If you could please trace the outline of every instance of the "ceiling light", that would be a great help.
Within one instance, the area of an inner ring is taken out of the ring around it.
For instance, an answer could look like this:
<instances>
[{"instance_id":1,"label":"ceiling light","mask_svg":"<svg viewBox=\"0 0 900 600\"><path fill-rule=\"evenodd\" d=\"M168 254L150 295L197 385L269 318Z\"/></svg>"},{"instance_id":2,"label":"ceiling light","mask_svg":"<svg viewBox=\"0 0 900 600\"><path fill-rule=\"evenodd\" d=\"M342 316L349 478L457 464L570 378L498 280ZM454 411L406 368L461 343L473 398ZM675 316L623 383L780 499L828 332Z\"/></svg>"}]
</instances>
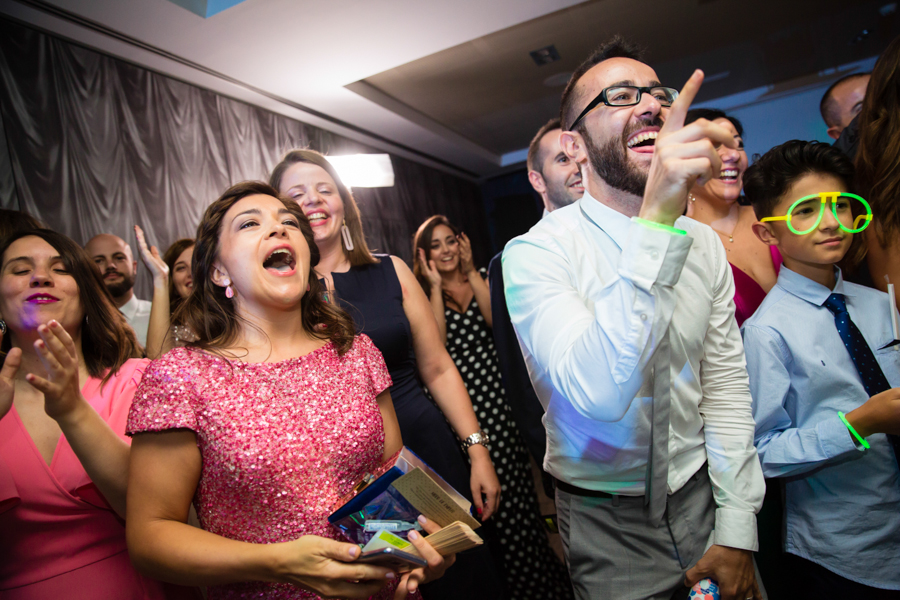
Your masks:
<instances>
[{"instance_id":1,"label":"ceiling light","mask_svg":"<svg viewBox=\"0 0 900 600\"><path fill-rule=\"evenodd\" d=\"M326 156L327 160L333 165L343 183L349 187L392 187L394 183L394 173L389 154L357 154L355 155L333 156Z\"/></svg>"}]
</instances>

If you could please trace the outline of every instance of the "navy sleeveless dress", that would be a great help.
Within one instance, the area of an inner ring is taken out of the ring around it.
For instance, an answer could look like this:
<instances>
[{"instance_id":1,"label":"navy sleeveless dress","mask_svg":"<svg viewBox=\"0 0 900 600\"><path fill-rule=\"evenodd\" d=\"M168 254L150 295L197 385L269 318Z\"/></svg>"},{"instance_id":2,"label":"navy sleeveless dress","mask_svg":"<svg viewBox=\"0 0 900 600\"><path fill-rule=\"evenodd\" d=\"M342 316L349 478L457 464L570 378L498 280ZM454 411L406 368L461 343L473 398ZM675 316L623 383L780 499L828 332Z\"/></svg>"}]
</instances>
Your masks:
<instances>
[{"instance_id":1,"label":"navy sleeveless dress","mask_svg":"<svg viewBox=\"0 0 900 600\"><path fill-rule=\"evenodd\" d=\"M338 301L354 320L357 330L367 335L383 355L393 383L390 391L404 444L411 449L458 491L471 500L468 466L461 447L440 410L425 395L417 367L410 324L403 309L402 289L391 258L386 255L377 255L381 263L351 268L347 273L332 273ZM422 586L424 600L463 599L495 599L505 597L502 574L486 545L458 555L456 563L447 570L441 579ZM477 532L490 534L491 528L486 525Z\"/></svg>"}]
</instances>

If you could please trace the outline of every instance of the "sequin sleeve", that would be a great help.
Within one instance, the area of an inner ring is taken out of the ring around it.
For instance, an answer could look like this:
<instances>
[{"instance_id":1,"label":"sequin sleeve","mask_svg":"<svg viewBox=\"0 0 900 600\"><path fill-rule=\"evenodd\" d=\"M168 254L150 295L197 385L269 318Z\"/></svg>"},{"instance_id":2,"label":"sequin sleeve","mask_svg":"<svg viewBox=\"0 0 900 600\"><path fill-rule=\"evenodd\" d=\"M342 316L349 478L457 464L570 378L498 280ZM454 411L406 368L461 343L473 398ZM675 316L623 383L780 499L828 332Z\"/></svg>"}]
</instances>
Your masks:
<instances>
[{"instance_id":1,"label":"sequin sleeve","mask_svg":"<svg viewBox=\"0 0 900 600\"><path fill-rule=\"evenodd\" d=\"M182 348L177 348L158 359L153 361L147 368L134 396L128 418L126 434L131 435L144 432L153 432L184 428L198 432L197 408L198 404L194 382L196 375L190 351Z\"/></svg>"},{"instance_id":2,"label":"sequin sleeve","mask_svg":"<svg viewBox=\"0 0 900 600\"><path fill-rule=\"evenodd\" d=\"M355 341L355 350L359 352L362 359L361 361L365 368L367 377L370 384L373 395L376 396L390 387L393 383L385 363L383 356L368 336L364 334L359 334Z\"/></svg>"}]
</instances>

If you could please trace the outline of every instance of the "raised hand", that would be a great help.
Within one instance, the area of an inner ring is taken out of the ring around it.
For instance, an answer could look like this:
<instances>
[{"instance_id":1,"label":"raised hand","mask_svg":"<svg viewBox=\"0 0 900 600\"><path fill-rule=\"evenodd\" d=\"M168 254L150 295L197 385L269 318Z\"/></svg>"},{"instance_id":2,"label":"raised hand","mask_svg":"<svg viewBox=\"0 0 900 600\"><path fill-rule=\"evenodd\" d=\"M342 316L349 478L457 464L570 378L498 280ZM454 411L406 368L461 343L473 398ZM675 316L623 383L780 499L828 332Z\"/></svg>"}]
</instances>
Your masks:
<instances>
[{"instance_id":1,"label":"raised hand","mask_svg":"<svg viewBox=\"0 0 900 600\"><path fill-rule=\"evenodd\" d=\"M460 233L458 236L460 261L461 269L464 274L469 274L475 270L470 240L465 233Z\"/></svg>"},{"instance_id":2,"label":"raised hand","mask_svg":"<svg viewBox=\"0 0 900 600\"><path fill-rule=\"evenodd\" d=\"M422 248L418 248L418 259L422 273L424 273L431 287L432 291L441 289L442 279L440 273L436 270L435 262L426 258L425 252Z\"/></svg>"},{"instance_id":3,"label":"raised hand","mask_svg":"<svg viewBox=\"0 0 900 600\"><path fill-rule=\"evenodd\" d=\"M151 246L148 248L144 232L139 226L135 225L134 228L142 261L151 273L155 284L164 280L168 284L169 267L162 259L156 246Z\"/></svg>"},{"instance_id":4,"label":"raised hand","mask_svg":"<svg viewBox=\"0 0 900 600\"><path fill-rule=\"evenodd\" d=\"M15 377L21 363L22 350L18 348L13 348L7 354L0 373L0 420L10 411L14 399ZM2 333L0 333L0 342L2 342Z\"/></svg>"},{"instance_id":5,"label":"raised hand","mask_svg":"<svg viewBox=\"0 0 900 600\"><path fill-rule=\"evenodd\" d=\"M408 594L416 591L421 583L425 583L441 577L444 573L455 561L455 555L442 556L420 535L412 530L409 535L409 540L420 554L428 563L427 567L415 569L403 575L394 596L394 600L404 600ZM420 515L418 519L427 533L433 533L441 529L437 524Z\"/></svg>"},{"instance_id":6,"label":"raised hand","mask_svg":"<svg viewBox=\"0 0 900 600\"><path fill-rule=\"evenodd\" d=\"M641 218L671 226L684 212L689 191L696 182L702 184L720 176L722 162L715 148L722 143L731 148L737 148L737 142L728 130L705 119L700 119L688 125L684 125L686 115L701 86L704 76L702 71L696 70L689 79L669 110L667 118L657 137L640 214Z\"/></svg>"},{"instance_id":7,"label":"raised hand","mask_svg":"<svg viewBox=\"0 0 900 600\"><path fill-rule=\"evenodd\" d=\"M58 421L73 413L83 400L80 389L79 361L74 341L58 321L52 320L47 324L39 325L38 330L41 339L34 342L34 347L47 373L46 379L32 373L26 374L26 381L45 396L45 412L52 418Z\"/></svg>"}]
</instances>

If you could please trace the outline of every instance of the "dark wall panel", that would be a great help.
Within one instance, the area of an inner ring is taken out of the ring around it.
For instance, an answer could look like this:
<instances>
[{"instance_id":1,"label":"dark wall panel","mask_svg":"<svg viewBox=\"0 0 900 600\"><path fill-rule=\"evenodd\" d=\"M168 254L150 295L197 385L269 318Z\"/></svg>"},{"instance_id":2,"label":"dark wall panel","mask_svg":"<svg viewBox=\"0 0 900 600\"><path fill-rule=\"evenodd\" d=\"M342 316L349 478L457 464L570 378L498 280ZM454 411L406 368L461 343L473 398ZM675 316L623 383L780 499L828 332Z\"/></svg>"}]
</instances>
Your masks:
<instances>
[{"instance_id":1,"label":"dark wall panel","mask_svg":"<svg viewBox=\"0 0 900 600\"><path fill-rule=\"evenodd\" d=\"M287 149L306 146L331 154L374 152L371 148L323 130L193 86L8 21L0 20L0 112L6 135L0 141L0 206L23 209L82 244L98 232L112 232L133 243L132 226L139 223L161 251L178 238L192 236L205 207L232 183L246 179L263 179ZM355 189L372 247L411 260L410 239L417 225L433 213L444 213L468 232L479 264L487 264L489 242L478 186L429 167L392 156L396 176L394 188ZM150 281L145 269L139 269L138 295L149 298Z\"/></svg>"}]
</instances>

